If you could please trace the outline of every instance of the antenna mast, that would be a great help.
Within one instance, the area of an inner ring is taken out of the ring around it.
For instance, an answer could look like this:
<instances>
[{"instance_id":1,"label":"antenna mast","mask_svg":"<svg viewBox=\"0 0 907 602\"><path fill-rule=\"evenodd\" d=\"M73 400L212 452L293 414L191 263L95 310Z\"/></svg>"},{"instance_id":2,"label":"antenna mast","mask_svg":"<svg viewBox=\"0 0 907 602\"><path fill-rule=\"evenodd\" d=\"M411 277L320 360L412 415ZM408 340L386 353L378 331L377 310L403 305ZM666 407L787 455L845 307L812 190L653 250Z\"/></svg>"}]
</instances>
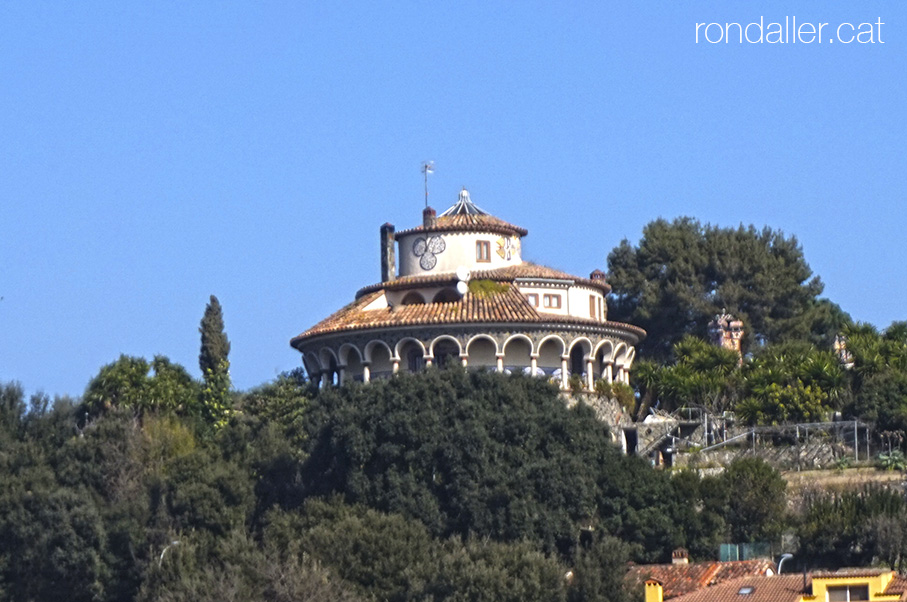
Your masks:
<instances>
[{"instance_id":1,"label":"antenna mast","mask_svg":"<svg viewBox=\"0 0 907 602\"><path fill-rule=\"evenodd\" d=\"M426 161L422 163L421 170L423 174L424 180L424 186L425 206L428 207L428 195L427 177L429 173L433 173L434 169L434 161Z\"/></svg>"}]
</instances>

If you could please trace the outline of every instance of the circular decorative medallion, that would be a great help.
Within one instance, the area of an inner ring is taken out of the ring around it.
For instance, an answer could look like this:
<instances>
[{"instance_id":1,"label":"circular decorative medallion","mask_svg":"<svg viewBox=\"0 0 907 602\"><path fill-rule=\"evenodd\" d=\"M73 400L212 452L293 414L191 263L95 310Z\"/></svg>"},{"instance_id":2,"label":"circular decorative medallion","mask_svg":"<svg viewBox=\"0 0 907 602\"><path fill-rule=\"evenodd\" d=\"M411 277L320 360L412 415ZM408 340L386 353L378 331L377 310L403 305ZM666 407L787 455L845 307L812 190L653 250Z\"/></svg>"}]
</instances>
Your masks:
<instances>
[{"instance_id":1,"label":"circular decorative medallion","mask_svg":"<svg viewBox=\"0 0 907 602\"><path fill-rule=\"evenodd\" d=\"M428 271L434 268L437 264L437 259L436 255L442 253L446 248L446 244L442 237L438 236L427 237L427 239L419 237L414 241L413 248L413 255L420 258L419 266L424 270Z\"/></svg>"},{"instance_id":2,"label":"circular decorative medallion","mask_svg":"<svg viewBox=\"0 0 907 602\"><path fill-rule=\"evenodd\" d=\"M434 254L426 253L420 259L420 267L427 271L433 269L437 263L437 258Z\"/></svg>"},{"instance_id":3,"label":"circular decorative medallion","mask_svg":"<svg viewBox=\"0 0 907 602\"><path fill-rule=\"evenodd\" d=\"M427 242L428 251L434 254L439 254L446 249L446 244L442 237L430 237Z\"/></svg>"}]
</instances>

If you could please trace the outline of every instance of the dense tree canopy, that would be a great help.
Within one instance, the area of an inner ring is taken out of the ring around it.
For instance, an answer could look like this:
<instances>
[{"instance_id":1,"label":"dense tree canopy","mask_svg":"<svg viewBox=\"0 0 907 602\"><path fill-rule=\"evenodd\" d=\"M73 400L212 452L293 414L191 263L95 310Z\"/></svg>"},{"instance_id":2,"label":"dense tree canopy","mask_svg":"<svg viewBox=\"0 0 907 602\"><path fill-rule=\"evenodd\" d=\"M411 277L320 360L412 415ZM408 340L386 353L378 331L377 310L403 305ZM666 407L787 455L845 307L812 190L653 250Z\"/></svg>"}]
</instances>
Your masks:
<instances>
[{"instance_id":1,"label":"dense tree canopy","mask_svg":"<svg viewBox=\"0 0 907 602\"><path fill-rule=\"evenodd\" d=\"M848 414L873 422L880 432L898 433L902 441L907 432L907 322L894 322L881 333L870 325L862 324L856 325L844 331L853 390L852 400L846 409Z\"/></svg>"},{"instance_id":2,"label":"dense tree canopy","mask_svg":"<svg viewBox=\"0 0 907 602\"><path fill-rule=\"evenodd\" d=\"M841 408L849 394L846 371L831 351L820 350L807 343L795 342L766 345L744 361L735 353L691 336L686 336L672 348L673 361L662 365L646 360L640 362L632 376L632 381L638 392L639 402L638 419L644 418L646 411L653 406L668 412L683 407L703 407L714 413L734 411L744 424L776 424L826 420L834 410Z\"/></svg>"},{"instance_id":3,"label":"dense tree canopy","mask_svg":"<svg viewBox=\"0 0 907 602\"><path fill-rule=\"evenodd\" d=\"M638 459L623 456L612 442L606 426L596 419L592 410L581 404L568 410L554 387L538 379L519 377L505 379L494 373L433 370L417 377L406 376L339 391L326 391L316 399L310 412L310 447L305 469L307 496L340 493L349 501L418 519L436 536L472 535L506 541L537 540L547 549L567 553L574 546L581 526L592 524L630 543L639 560L666 559L680 536L672 519L675 504L668 480Z\"/></svg>"},{"instance_id":4,"label":"dense tree canopy","mask_svg":"<svg viewBox=\"0 0 907 602\"><path fill-rule=\"evenodd\" d=\"M197 401L199 384L166 359L123 358L100 371L82 402L36 396L28 403L17 384L0 387L0 594L0 601L49 599L94 600L339 600L628 601L622 583L627 560L667 560L672 548L688 540L672 479L641 461L620 455L606 429L582 403L569 410L554 388L542 381L519 376L434 370L377 383L313 392L299 374L289 374L242 396L232 418L217 431L182 410ZM583 544L579 533L591 530L593 536Z\"/></svg>"},{"instance_id":5,"label":"dense tree canopy","mask_svg":"<svg viewBox=\"0 0 907 602\"><path fill-rule=\"evenodd\" d=\"M168 358L158 355L150 362L142 358L121 355L118 360L101 368L100 372L89 384L83 397L85 410L93 415L114 407L129 408L140 414L148 412L169 412L186 415L198 414L198 400L201 390L198 384L181 365L172 363Z\"/></svg>"},{"instance_id":6,"label":"dense tree canopy","mask_svg":"<svg viewBox=\"0 0 907 602\"><path fill-rule=\"evenodd\" d=\"M705 339L709 321L718 313L728 312L744 321L748 342L779 342L789 340L805 340L830 343L837 331L849 318L834 304L818 298L824 288L818 276L813 276L796 238L767 228L760 230L753 227L724 228L703 224L691 218L679 218L671 222L659 219L647 225L637 247L625 240L608 255L609 281L612 287L609 309L610 318L635 324L646 329L649 337L640 345L643 357L667 358L673 345L688 333Z\"/></svg>"}]
</instances>

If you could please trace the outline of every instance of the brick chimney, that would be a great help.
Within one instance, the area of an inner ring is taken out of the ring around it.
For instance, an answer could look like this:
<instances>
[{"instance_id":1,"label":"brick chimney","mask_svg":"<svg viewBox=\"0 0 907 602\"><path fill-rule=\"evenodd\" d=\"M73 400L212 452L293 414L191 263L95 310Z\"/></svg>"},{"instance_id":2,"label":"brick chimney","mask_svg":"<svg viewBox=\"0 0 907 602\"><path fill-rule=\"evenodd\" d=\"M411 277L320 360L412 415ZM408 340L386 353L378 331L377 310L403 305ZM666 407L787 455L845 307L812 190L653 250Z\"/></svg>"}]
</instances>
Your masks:
<instances>
[{"instance_id":1,"label":"brick chimney","mask_svg":"<svg viewBox=\"0 0 907 602\"><path fill-rule=\"evenodd\" d=\"M672 564L689 564L689 555L687 550L683 548L678 548L672 552Z\"/></svg>"},{"instance_id":2,"label":"brick chimney","mask_svg":"<svg viewBox=\"0 0 907 602\"><path fill-rule=\"evenodd\" d=\"M393 225L389 223L385 223L380 230L380 237L381 281L386 282L394 280L396 276L395 243L395 229Z\"/></svg>"},{"instance_id":3,"label":"brick chimney","mask_svg":"<svg viewBox=\"0 0 907 602\"><path fill-rule=\"evenodd\" d=\"M435 226L437 221L436 215L436 211L430 207L426 207L423 211L423 227L428 228Z\"/></svg>"}]
</instances>

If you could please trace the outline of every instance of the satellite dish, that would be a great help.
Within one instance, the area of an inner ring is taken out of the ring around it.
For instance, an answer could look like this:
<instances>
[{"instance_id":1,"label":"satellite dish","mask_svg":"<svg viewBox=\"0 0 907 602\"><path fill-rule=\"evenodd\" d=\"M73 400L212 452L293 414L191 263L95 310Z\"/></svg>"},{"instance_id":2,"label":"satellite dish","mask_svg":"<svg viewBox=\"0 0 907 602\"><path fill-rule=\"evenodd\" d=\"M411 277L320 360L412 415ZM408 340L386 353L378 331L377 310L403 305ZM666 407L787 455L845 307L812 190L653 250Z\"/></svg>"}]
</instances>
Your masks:
<instances>
[{"instance_id":1,"label":"satellite dish","mask_svg":"<svg viewBox=\"0 0 907 602\"><path fill-rule=\"evenodd\" d=\"M456 271L457 278L461 281L468 281L470 277L470 273L468 269L464 266L459 266Z\"/></svg>"},{"instance_id":2,"label":"satellite dish","mask_svg":"<svg viewBox=\"0 0 907 602\"><path fill-rule=\"evenodd\" d=\"M467 283L461 280L457 283L456 288L458 292L461 296L465 296L468 290L468 286Z\"/></svg>"}]
</instances>

